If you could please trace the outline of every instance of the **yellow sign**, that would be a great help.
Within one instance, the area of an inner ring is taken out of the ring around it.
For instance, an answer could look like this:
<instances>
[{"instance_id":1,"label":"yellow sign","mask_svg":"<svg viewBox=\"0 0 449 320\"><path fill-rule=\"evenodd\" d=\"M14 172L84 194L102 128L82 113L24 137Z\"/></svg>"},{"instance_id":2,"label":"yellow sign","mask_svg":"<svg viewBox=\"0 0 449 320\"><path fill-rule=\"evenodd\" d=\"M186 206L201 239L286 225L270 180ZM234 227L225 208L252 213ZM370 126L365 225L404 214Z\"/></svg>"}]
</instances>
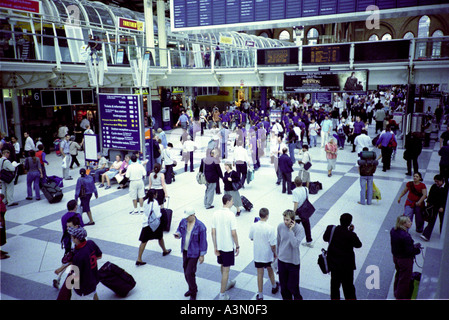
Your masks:
<instances>
[{"instance_id":1,"label":"yellow sign","mask_svg":"<svg viewBox=\"0 0 449 320\"><path fill-rule=\"evenodd\" d=\"M220 35L219 42L221 44L227 44L232 45L233 43L233 38L231 37L224 36Z\"/></svg>"}]
</instances>

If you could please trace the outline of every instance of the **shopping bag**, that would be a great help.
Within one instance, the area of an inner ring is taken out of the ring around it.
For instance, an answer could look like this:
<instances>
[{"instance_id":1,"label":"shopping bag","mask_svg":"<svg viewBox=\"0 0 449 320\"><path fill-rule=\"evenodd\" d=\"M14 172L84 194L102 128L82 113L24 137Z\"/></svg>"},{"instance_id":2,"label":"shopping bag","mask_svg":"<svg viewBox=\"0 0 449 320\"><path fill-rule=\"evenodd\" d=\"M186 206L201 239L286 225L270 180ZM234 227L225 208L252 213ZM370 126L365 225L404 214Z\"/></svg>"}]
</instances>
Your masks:
<instances>
[{"instance_id":1,"label":"shopping bag","mask_svg":"<svg viewBox=\"0 0 449 320\"><path fill-rule=\"evenodd\" d=\"M381 193L378 187L376 186L374 182L373 183L373 199L381 200Z\"/></svg>"}]
</instances>

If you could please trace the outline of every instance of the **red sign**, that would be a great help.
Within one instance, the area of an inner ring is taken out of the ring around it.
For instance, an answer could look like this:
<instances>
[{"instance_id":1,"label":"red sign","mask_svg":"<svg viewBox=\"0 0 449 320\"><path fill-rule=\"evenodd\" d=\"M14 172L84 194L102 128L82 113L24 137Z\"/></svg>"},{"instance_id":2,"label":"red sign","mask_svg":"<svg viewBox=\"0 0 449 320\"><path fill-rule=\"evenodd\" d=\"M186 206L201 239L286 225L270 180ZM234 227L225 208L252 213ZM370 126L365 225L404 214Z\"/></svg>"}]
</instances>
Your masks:
<instances>
[{"instance_id":1,"label":"red sign","mask_svg":"<svg viewBox=\"0 0 449 320\"><path fill-rule=\"evenodd\" d=\"M130 20L132 19L119 18L119 27L122 28L138 31L143 31L143 27L144 23L142 21Z\"/></svg>"},{"instance_id":2,"label":"red sign","mask_svg":"<svg viewBox=\"0 0 449 320\"><path fill-rule=\"evenodd\" d=\"M31 13L40 14L40 3L39 1L27 0L2 0L0 3L0 7L6 9L23 11Z\"/></svg>"}]
</instances>

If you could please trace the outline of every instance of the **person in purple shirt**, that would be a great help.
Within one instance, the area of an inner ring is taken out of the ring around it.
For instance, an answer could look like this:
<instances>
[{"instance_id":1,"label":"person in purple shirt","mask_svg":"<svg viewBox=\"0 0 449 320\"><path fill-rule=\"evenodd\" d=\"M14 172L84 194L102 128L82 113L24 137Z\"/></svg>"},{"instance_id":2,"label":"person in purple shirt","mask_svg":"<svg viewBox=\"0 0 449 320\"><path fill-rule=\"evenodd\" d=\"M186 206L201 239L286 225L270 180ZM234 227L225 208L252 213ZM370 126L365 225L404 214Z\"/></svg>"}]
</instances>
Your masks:
<instances>
[{"instance_id":1,"label":"person in purple shirt","mask_svg":"<svg viewBox=\"0 0 449 320\"><path fill-rule=\"evenodd\" d=\"M353 148L352 152L355 152L355 138L362 133L362 129L365 127L365 123L361 121L360 117L358 116L356 116L356 120L353 124L354 130L353 129L353 134L351 138L353 146Z\"/></svg>"},{"instance_id":2,"label":"person in purple shirt","mask_svg":"<svg viewBox=\"0 0 449 320\"><path fill-rule=\"evenodd\" d=\"M391 158L393 151L393 147L391 146L391 142L393 141L397 143L395 135L391 132L391 126L389 123L386 127L385 132L382 132L377 142L378 148L380 148L382 157L383 169L382 171L385 172L390 169L391 162Z\"/></svg>"}]
</instances>

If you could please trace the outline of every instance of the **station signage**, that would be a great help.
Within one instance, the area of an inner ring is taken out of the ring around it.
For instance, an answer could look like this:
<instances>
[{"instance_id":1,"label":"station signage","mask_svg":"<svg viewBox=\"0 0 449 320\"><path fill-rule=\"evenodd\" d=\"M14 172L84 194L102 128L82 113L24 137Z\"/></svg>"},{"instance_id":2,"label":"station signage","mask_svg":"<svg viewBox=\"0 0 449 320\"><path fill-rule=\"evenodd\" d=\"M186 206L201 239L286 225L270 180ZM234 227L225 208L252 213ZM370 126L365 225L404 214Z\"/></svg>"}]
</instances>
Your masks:
<instances>
[{"instance_id":1,"label":"station signage","mask_svg":"<svg viewBox=\"0 0 449 320\"><path fill-rule=\"evenodd\" d=\"M119 17L118 20L118 24L119 28L143 32L144 30L144 22L130 19Z\"/></svg>"},{"instance_id":2,"label":"station signage","mask_svg":"<svg viewBox=\"0 0 449 320\"><path fill-rule=\"evenodd\" d=\"M440 0L322 0L204 0L170 0L170 19L172 31L181 31L225 28L229 30L240 30L244 27L250 26L256 28L260 26L260 22L264 22L265 28L270 28L280 23L287 23L291 25L299 23L298 18L309 18L308 21L313 21L314 17L325 16L333 22L336 15L360 14L360 21L366 19L366 12L368 7L374 5L378 7L380 11L392 9L412 8L416 9L421 6L436 5L445 2Z\"/></svg>"},{"instance_id":3,"label":"station signage","mask_svg":"<svg viewBox=\"0 0 449 320\"><path fill-rule=\"evenodd\" d=\"M0 3L0 8L11 10L22 11L30 13L39 14L41 13L41 5L40 1L28 0L2 0Z\"/></svg>"},{"instance_id":4,"label":"station signage","mask_svg":"<svg viewBox=\"0 0 449 320\"><path fill-rule=\"evenodd\" d=\"M100 125L102 133L102 147L121 150L140 151L142 146L141 127L141 116L139 95L129 94L99 94Z\"/></svg>"}]
</instances>

